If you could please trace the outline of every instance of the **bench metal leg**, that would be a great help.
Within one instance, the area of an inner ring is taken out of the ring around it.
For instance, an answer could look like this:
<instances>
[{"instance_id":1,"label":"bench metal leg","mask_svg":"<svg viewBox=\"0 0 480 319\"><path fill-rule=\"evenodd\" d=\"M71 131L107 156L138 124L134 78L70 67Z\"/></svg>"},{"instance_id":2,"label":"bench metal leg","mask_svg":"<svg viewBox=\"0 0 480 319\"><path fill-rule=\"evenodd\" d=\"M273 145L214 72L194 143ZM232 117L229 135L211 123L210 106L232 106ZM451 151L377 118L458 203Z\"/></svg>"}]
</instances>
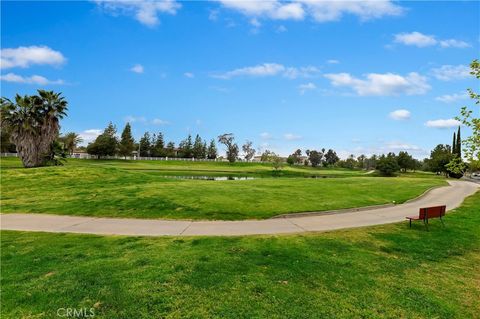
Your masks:
<instances>
[{"instance_id":1,"label":"bench metal leg","mask_svg":"<svg viewBox=\"0 0 480 319\"><path fill-rule=\"evenodd\" d=\"M413 227L412 226L412 221L413 220L409 219L409 228Z\"/></svg>"},{"instance_id":2,"label":"bench metal leg","mask_svg":"<svg viewBox=\"0 0 480 319\"><path fill-rule=\"evenodd\" d=\"M428 219L424 219L423 222L424 220L424 224L427 231L429 231L428 223Z\"/></svg>"},{"instance_id":3,"label":"bench metal leg","mask_svg":"<svg viewBox=\"0 0 480 319\"><path fill-rule=\"evenodd\" d=\"M445 225L442 217L440 215L440 219L443 227L445 227Z\"/></svg>"}]
</instances>

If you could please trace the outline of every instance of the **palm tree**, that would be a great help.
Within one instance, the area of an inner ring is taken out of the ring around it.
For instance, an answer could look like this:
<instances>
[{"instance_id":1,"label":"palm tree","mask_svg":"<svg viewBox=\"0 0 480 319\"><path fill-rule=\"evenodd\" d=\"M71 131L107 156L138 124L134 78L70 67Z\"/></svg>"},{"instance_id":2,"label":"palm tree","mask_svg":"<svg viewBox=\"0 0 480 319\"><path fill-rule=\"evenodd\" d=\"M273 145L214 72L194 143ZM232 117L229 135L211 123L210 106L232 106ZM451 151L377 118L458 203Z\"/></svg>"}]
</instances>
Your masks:
<instances>
[{"instance_id":1,"label":"palm tree","mask_svg":"<svg viewBox=\"0 0 480 319\"><path fill-rule=\"evenodd\" d=\"M83 140L80 136L80 135L74 132L69 132L62 136L62 140L64 144L65 149L71 154L74 152L78 144L83 142Z\"/></svg>"},{"instance_id":2,"label":"palm tree","mask_svg":"<svg viewBox=\"0 0 480 319\"><path fill-rule=\"evenodd\" d=\"M15 95L15 103L6 98L1 98L1 123L10 129L10 136L11 142L15 144L18 152L22 160L24 167L35 167L44 165L47 158L51 156L52 148L52 144L58 136L60 127L59 120L66 116L67 106L67 102L60 94L52 91L38 90L38 95L26 96Z\"/></svg>"}]
</instances>

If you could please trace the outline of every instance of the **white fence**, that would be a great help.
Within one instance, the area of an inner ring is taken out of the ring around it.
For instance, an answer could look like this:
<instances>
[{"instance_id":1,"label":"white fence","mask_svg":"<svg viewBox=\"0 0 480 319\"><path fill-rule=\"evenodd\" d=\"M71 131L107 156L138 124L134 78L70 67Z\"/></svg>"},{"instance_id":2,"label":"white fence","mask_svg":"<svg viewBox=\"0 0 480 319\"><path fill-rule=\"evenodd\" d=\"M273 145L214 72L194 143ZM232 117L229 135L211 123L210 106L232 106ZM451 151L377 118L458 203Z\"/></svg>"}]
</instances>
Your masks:
<instances>
[{"instance_id":1,"label":"white fence","mask_svg":"<svg viewBox=\"0 0 480 319\"><path fill-rule=\"evenodd\" d=\"M18 153L0 153L0 156L3 157L18 157Z\"/></svg>"}]
</instances>

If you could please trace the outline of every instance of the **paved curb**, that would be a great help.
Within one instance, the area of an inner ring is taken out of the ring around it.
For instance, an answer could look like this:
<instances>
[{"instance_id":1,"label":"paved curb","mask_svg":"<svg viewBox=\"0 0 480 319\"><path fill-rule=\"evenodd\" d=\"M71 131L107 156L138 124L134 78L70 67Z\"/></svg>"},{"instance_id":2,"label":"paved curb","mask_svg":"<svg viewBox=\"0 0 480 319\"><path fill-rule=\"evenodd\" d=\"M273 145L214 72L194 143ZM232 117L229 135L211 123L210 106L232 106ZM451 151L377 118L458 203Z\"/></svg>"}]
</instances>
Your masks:
<instances>
[{"instance_id":1,"label":"paved curb","mask_svg":"<svg viewBox=\"0 0 480 319\"><path fill-rule=\"evenodd\" d=\"M395 204L379 204L381 205L376 205L352 208L348 208L336 210L319 211L313 212L308 212L290 213L278 215L274 216L268 219L275 219L292 218L312 216L318 216L338 214L354 212L358 212L368 210L372 210L384 208L391 207L395 206Z\"/></svg>"},{"instance_id":2,"label":"paved curb","mask_svg":"<svg viewBox=\"0 0 480 319\"><path fill-rule=\"evenodd\" d=\"M391 207L398 205L396 204L390 203L388 204L384 204L350 208L335 210L320 211L308 212L290 213L277 215L270 218L270 219L291 218L310 216L319 216L337 214L356 212L359 212L367 210L373 210ZM429 192L436 188L445 187L445 185L440 185L429 188L420 195L414 198L407 200L401 204L413 203L420 200L426 196L427 196Z\"/></svg>"}]
</instances>

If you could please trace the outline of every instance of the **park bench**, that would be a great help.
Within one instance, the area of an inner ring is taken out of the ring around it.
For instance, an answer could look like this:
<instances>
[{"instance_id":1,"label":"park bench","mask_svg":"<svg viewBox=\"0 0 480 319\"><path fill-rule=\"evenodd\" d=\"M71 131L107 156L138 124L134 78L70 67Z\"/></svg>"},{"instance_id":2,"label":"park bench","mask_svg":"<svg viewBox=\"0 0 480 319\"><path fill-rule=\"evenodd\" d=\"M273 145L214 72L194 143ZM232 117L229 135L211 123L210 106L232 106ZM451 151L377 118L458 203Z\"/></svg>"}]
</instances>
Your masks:
<instances>
[{"instance_id":1,"label":"park bench","mask_svg":"<svg viewBox=\"0 0 480 319\"><path fill-rule=\"evenodd\" d=\"M410 229L412 225L412 220L423 220L425 226L428 232L428 220L432 218L440 218L441 222L444 227L444 223L442 217L445 216L446 208L445 204L441 206L439 206L420 208L419 210L419 214L415 216L408 216L405 218L409 220Z\"/></svg>"}]
</instances>

